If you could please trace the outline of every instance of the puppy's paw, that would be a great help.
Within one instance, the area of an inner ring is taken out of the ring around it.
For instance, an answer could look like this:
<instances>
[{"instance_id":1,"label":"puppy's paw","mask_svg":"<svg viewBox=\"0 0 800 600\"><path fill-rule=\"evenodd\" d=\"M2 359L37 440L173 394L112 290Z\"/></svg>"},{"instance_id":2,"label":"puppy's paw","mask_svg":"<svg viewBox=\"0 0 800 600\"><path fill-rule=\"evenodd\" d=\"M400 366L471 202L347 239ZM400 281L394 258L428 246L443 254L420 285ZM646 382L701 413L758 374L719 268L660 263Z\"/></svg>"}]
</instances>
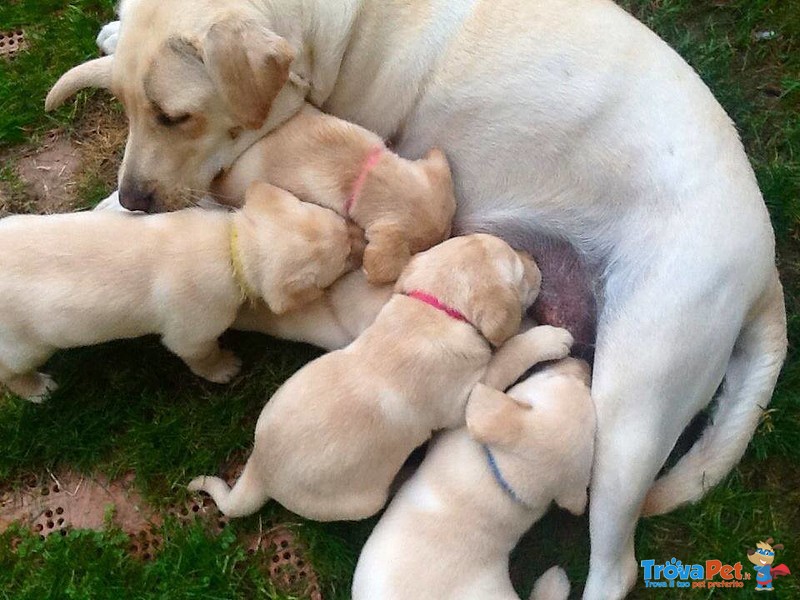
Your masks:
<instances>
[{"instance_id":1,"label":"puppy's paw","mask_svg":"<svg viewBox=\"0 0 800 600\"><path fill-rule=\"evenodd\" d=\"M379 285L391 283L397 280L406 265L410 260L410 255L400 249L379 248L372 244L368 244L364 252L363 261L363 268L367 276L367 279L370 284Z\"/></svg>"},{"instance_id":2,"label":"puppy's paw","mask_svg":"<svg viewBox=\"0 0 800 600\"><path fill-rule=\"evenodd\" d=\"M530 330L529 334L535 336L536 342L540 349L541 356L540 361L556 360L564 358L569 355L572 346L574 342L573 336L568 330L561 328L547 325L543 325Z\"/></svg>"},{"instance_id":3,"label":"puppy's paw","mask_svg":"<svg viewBox=\"0 0 800 600\"><path fill-rule=\"evenodd\" d=\"M229 383L240 371L242 364L241 360L232 352L227 350L222 350L218 361L213 365L207 368L204 373L200 374L204 378L214 383L223 384Z\"/></svg>"},{"instance_id":4,"label":"puppy's paw","mask_svg":"<svg viewBox=\"0 0 800 600\"><path fill-rule=\"evenodd\" d=\"M104 54L109 55L114 54L118 41L121 22L119 21L113 21L102 27L96 39L96 44Z\"/></svg>"}]
</instances>

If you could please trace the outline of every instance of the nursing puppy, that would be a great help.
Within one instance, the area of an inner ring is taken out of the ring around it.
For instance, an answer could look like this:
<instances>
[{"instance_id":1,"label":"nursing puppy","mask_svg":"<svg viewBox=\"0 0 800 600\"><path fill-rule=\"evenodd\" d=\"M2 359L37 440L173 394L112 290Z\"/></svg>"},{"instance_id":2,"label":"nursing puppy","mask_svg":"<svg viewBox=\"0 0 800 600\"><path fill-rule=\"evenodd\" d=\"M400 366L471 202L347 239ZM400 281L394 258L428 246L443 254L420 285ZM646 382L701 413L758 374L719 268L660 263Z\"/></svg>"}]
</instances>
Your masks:
<instances>
[{"instance_id":1,"label":"nursing puppy","mask_svg":"<svg viewBox=\"0 0 800 600\"><path fill-rule=\"evenodd\" d=\"M509 555L524 533L546 512L552 502L577 515L585 510L593 454L595 415L590 393L588 364L568 358L546 366L505 393L478 383L467 404L467 427L441 434L431 446L421 466L397 493L363 549L354 576L352 600L519 600L509 580L508 565ZM562 570L548 572L537 584L532 598L545 599L567 598L569 585Z\"/></svg>"},{"instance_id":2,"label":"nursing puppy","mask_svg":"<svg viewBox=\"0 0 800 600\"><path fill-rule=\"evenodd\" d=\"M8 217L0 221L0 382L15 393L37 403L56 387L51 378L35 371L55 350L159 333L165 346L182 358L194 373L216 383L228 382L238 371L241 363L231 352L221 350L216 339L232 324L242 303L262 297L273 313L283 313L315 298L351 266L351 250L360 248L358 236L333 212L298 200L287 192L259 182L249 190L244 208L234 214L194 209L161 215L133 216L108 211L61 215L24 215Z\"/></svg>"},{"instance_id":3,"label":"nursing puppy","mask_svg":"<svg viewBox=\"0 0 800 600\"><path fill-rule=\"evenodd\" d=\"M364 230L368 244L364 253L363 266L371 283L394 282L413 254L427 249L447 238L456 207L450 170L444 154L437 150L431 150L424 159L413 161L406 160L387 150L382 139L370 131L326 114L307 104L297 115L246 151L223 176L211 186L221 202L236 205L247 187L254 180L265 181L289 191L305 201L321 205L351 219Z\"/></svg>"},{"instance_id":4,"label":"nursing puppy","mask_svg":"<svg viewBox=\"0 0 800 600\"><path fill-rule=\"evenodd\" d=\"M483 378L512 381L534 362L566 356L573 338L564 330L549 327L535 328L508 342L518 373L491 367L493 346L500 346L519 330L522 313L535 300L541 277L533 262L493 236L478 234L449 240L413 258L395 286L395 293L375 320L350 346L319 358L296 373L270 399L257 421L254 450L233 489L217 477L198 477L190 483L189 490L209 492L222 512L230 517L252 514L271 498L304 517L320 520L362 519L375 513L384 506L394 477L411 451L428 439L433 431L463 424L466 401L474 385ZM497 354L504 358L510 353L501 349Z\"/></svg>"}]
</instances>

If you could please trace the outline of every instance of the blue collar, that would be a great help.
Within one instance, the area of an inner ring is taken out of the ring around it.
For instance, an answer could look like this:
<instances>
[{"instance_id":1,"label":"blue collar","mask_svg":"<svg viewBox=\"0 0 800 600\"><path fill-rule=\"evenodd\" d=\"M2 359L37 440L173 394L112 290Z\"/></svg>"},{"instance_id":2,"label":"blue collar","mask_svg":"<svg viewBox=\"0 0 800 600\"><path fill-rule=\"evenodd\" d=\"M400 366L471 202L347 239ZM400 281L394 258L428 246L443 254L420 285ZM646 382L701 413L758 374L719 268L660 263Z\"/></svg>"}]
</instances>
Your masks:
<instances>
[{"instance_id":1,"label":"blue collar","mask_svg":"<svg viewBox=\"0 0 800 600\"><path fill-rule=\"evenodd\" d=\"M510 498L516 503L523 507L528 508L527 504L519 497L507 480L506 480L501 472L493 454L487 445L482 445L487 458L490 469L497 483Z\"/></svg>"}]
</instances>

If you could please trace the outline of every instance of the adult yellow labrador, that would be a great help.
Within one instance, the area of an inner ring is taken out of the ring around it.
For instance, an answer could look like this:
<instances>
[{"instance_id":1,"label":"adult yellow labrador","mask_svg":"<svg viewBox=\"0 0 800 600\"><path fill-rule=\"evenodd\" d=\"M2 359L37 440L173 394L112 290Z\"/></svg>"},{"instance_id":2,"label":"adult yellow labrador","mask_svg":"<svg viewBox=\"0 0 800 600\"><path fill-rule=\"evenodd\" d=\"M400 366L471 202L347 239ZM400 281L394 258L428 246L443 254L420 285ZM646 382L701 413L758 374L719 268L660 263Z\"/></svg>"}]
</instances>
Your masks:
<instances>
[{"instance_id":1,"label":"adult yellow labrador","mask_svg":"<svg viewBox=\"0 0 800 600\"><path fill-rule=\"evenodd\" d=\"M131 126L120 178L121 202L125 207L153 210L180 204L184 190L201 191L254 142L292 115L306 101L393 140L400 155L416 159L431 147L443 148L452 165L458 202L456 232L490 231L535 254L547 281L548 240L564 240L576 248L597 294L598 319L593 394L597 406L598 430L591 494L591 565L585 598L622 598L637 578L632 535L640 512L658 513L699 498L737 463L770 397L785 354L785 309L774 261L774 235L757 183L731 121L693 70L654 34L608 0L123 0L117 53L74 68L57 83L46 102L51 109L83 85L109 88L124 104ZM723 383L713 423L683 460L653 486L654 479L684 427Z\"/></svg>"}]
</instances>

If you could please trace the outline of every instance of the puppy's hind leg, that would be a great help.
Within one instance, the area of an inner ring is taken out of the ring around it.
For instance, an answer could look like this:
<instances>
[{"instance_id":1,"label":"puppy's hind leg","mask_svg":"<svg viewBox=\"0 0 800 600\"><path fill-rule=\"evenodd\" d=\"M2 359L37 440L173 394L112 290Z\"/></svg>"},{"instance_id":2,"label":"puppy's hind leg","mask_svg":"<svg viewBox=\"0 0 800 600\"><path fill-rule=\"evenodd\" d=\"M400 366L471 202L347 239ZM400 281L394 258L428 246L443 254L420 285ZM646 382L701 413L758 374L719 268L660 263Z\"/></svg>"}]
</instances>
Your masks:
<instances>
[{"instance_id":1,"label":"puppy's hind leg","mask_svg":"<svg viewBox=\"0 0 800 600\"><path fill-rule=\"evenodd\" d=\"M222 513L229 517L240 517L252 514L261 508L269 499L266 489L266 484L259 475L251 458L246 465L240 477L231 489L225 481L218 477L204 476L197 477L188 484L187 489L194 492L201 491L208 493L215 502Z\"/></svg>"}]
</instances>

